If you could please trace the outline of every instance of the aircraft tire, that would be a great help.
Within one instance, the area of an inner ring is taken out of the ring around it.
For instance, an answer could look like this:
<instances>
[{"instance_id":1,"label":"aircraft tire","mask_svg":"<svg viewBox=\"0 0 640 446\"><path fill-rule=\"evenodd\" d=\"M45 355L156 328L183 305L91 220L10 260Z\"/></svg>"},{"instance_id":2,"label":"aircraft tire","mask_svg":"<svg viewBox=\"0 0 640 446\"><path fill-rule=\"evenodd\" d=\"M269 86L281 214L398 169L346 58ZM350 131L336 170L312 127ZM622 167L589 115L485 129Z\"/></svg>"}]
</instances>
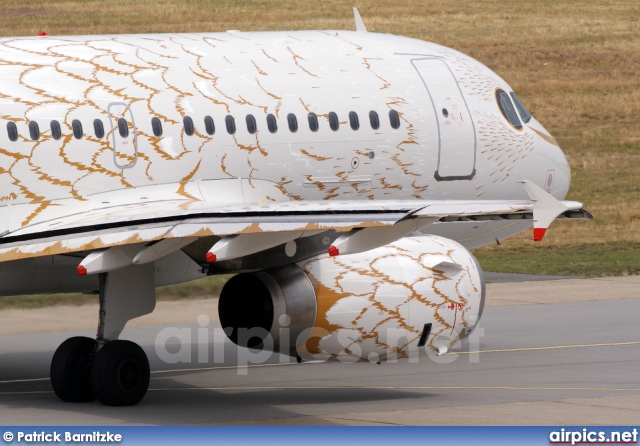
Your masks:
<instances>
[{"instance_id":1,"label":"aircraft tire","mask_svg":"<svg viewBox=\"0 0 640 446\"><path fill-rule=\"evenodd\" d=\"M93 354L95 349L96 340L86 337L71 337L63 342L54 353L50 368L50 377L52 386L55 393L60 399L66 402L92 402L95 398L91 383L91 370Z\"/></svg>"},{"instance_id":2,"label":"aircraft tire","mask_svg":"<svg viewBox=\"0 0 640 446\"><path fill-rule=\"evenodd\" d=\"M147 392L150 380L150 369L148 359L141 347L131 341L117 340L106 344L97 352L94 358L91 374L91 380L93 391L99 401L108 406L132 406L140 402Z\"/></svg>"}]
</instances>

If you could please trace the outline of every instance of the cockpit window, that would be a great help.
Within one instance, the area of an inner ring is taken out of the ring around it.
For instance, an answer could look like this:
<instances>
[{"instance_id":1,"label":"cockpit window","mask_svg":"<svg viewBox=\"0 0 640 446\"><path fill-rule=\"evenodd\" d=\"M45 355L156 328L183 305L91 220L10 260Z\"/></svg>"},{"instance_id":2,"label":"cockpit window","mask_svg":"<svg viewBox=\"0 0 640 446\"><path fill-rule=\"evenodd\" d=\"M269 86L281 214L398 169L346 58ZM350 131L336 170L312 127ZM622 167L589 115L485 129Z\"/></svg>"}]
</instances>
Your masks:
<instances>
[{"instance_id":1,"label":"cockpit window","mask_svg":"<svg viewBox=\"0 0 640 446\"><path fill-rule=\"evenodd\" d=\"M525 123L527 123L531 120L532 116L530 113L514 92L511 92L510 94L517 109L520 115L520 116Z\"/></svg>"},{"instance_id":2,"label":"cockpit window","mask_svg":"<svg viewBox=\"0 0 640 446\"><path fill-rule=\"evenodd\" d=\"M522 124L518 116L509 96L504 90L498 89L496 92L496 99L498 103L499 108L503 115L511 124L514 128L518 129L522 129Z\"/></svg>"}]
</instances>

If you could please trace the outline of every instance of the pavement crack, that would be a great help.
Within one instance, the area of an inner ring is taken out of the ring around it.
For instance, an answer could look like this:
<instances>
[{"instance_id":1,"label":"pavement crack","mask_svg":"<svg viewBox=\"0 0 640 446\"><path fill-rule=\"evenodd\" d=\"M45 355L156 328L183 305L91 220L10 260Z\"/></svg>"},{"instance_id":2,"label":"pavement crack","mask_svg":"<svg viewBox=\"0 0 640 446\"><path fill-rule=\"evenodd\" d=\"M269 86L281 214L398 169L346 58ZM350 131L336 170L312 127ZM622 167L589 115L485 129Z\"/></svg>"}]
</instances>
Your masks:
<instances>
[{"instance_id":1,"label":"pavement crack","mask_svg":"<svg viewBox=\"0 0 640 446\"><path fill-rule=\"evenodd\" d=\"M338 415L334 415L330 416L326 416L322 418L343 421L361 422L381 424L381 425L400 426L406 425L402 423L395 423L376 420L367 420L356 418L345 417ZM389 413L394 411L385 411L382 413Z\"/></svg>"}]
</instances>

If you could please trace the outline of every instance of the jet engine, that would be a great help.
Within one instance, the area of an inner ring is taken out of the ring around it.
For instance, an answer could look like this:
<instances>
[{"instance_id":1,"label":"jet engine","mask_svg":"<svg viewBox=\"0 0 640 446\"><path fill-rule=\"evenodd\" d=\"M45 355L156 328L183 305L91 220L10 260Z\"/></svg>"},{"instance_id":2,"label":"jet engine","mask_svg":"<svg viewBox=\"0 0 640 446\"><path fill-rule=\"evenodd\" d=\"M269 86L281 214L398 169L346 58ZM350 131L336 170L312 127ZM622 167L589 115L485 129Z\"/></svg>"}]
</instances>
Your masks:
<instances>
[{"instance_id":1,"label":"jet engine","mask_svg":"<svg viewBox=\"0 0 640 446\"><path fill-rule=\"evenodd\" d=\"M222 327L233 342L244 347L270 350L308 360L333 358L343 361L381 361L433 352L443 351L471 333L481 317L485 296L485 285L482 271L473 255L458 243L446 238L426 235L404 238L386 246L359 254L331 257L322 255L299 263L253 273L235 275L223 288L219 302L219 314Z\"/></svg>"}]
</instances>

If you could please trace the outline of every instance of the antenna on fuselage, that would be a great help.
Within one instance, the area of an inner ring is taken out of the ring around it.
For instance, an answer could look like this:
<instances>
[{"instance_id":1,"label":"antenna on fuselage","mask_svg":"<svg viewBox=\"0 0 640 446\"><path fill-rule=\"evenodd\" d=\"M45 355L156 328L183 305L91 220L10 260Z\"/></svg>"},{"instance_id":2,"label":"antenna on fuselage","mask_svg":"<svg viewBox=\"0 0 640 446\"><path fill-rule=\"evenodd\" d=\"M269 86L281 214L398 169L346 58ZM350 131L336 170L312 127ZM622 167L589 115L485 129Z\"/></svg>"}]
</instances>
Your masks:
<instances>
[{"instance_id":1,"label":"antenna on fuselage","mask_svg":"<svg viewBox=\"0 0 640 446\"><path fill-rule=\"evenodd\" d=\"M366 28L362 19L356 7L353 7L354 16L356 31L359 32L367 32Z\"/></svg>"}]
</instances>

